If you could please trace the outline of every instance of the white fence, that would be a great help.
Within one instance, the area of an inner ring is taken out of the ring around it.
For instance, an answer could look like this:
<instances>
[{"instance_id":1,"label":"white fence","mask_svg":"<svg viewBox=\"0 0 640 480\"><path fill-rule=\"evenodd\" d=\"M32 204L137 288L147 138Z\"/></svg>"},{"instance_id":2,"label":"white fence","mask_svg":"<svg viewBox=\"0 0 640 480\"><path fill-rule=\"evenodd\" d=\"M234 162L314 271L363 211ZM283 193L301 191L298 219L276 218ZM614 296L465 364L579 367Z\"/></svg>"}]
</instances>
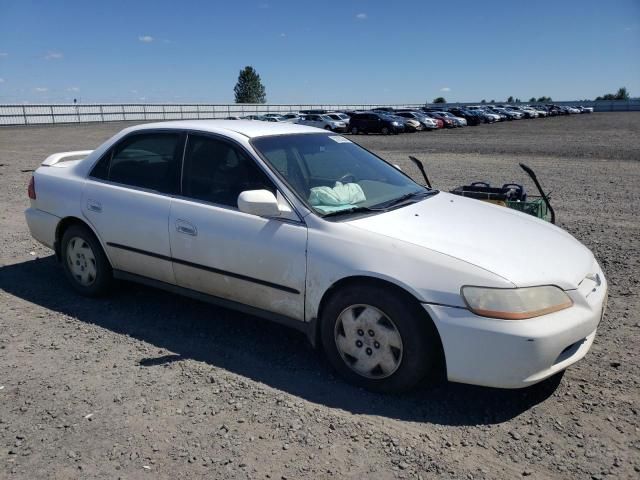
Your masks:
<instances>
[{"instance_id":1,"label":"white fence","mask_svg":"<svg viewBox=\"0 0 640 480\"><path fill-rule=\"evenodd\" d=\"M273 105L269 104L12 104L0 105L0 125L27 125L73 123L123 121L138 121L196 119L221 119L232 116L259 115L269 113L283 113L314 109L337 110L365 110L377 107L392 107L396 108L417 106L414 104L396 104L392 105L374 104L324 104L320 105L302 104Z\"/></svg>"},{"instance_id":2,"label":"white fence","mask_svg":"<svg viewBox=\"0 0 640 480\"><path fill-rule=\"evenodd\" d=\"M335 110L365 110L377 107L401 108L422 106L421 102L402 104L280 104L276 105L272 104L0 104L0 126L77 123L123 121L140 121L192 119L220 119L231 116L258 115L268 113L282 113L316 109ZM635 99L630 101L566 102L553 102L559 105L576 105L593 106L597 112L606 111L640 111L640 100ZM463 103L440 104L439 106L448 107L471 104L467 102Z\"/></svg>"}]
</instances>

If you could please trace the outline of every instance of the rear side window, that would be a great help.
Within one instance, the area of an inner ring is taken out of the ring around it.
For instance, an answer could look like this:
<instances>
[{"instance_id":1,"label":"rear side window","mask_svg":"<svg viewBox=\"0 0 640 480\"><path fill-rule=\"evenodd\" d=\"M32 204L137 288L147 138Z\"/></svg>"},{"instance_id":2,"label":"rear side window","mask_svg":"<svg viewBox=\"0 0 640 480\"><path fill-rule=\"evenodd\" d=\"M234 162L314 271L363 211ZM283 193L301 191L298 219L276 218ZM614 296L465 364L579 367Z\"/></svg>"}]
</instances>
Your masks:
<instances>
[{"instance_id":1,"label":"rear side window","mask_svg":"<svg viewBox=\"0 0 640 480\"><path fill-rule=\"evenodd\" d=\"M115 147L105 154L91 172L91 176L130 186L147 189L169 194L178 193L179 189L180 167L180 161L183 143L183 135L179 133L149 133L147 134L135 134L124 139Z\"/></svg>"},{"instance_id":2,"label":"rear side window","mask_svg":"<svg viewBox=\"0 0 640 480\"><path fill-rule=\"evenodd\" d=\"M247 190L255 190L266 189L275 194L276 190L270 179L244 151L231 143L217 138L199 135L189 135L184 163L182 195L186 197L232 207L237 208L237 200L240 193Z\"/></svg>"},{"instance_id":3,"label":"rear side window","mask_svg":"<svg viewBox=\"0 0 640 480\"><path fill-rule=\"evenodd\" d=\"M99 179L108 180L109 168L110 163L112 155L112 149L108 150L96 164L93 168L90 174L91 177Z\"/></svg>"}]
</instances>

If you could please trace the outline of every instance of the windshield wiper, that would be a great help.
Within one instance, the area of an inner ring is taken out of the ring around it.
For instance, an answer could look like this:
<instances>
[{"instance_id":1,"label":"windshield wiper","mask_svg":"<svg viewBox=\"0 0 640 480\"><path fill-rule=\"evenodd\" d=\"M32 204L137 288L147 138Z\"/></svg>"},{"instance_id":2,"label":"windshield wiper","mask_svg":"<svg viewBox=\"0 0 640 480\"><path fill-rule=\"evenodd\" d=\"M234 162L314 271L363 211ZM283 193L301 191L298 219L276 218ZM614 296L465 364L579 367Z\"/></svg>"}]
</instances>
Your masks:
<instances>
[{"instance_id":1,"label":"windshield wiper","mask_svg":"<svg viewBox=\"0 0 640 480\"><path fill-rule=\"evenodd\" d=\"M386 210L382 208L376 208L361 206L354 206L346 209L329 212L323 215L323 218L348 214L366 212L378 212Z\"/></svg>"},{"instance_id":2,"label":"windshield wiper","mask_svg":"<svg viewBox=\"0 0 640 480\"><path fill-rule=\"evenodd\" d=\"M392 207L396 206L412 198L419 197L426 197L434 195L440 191L437 190L428 190L424 191L420 191L408 193L401 196L388 202L371 207L360 206L356 206L340 210L327 213L323 215L323 218L347 214L367 212L383 212L388 210Z\"/></svg>"},{"instance_id":3,"label":"windshield wiper","mask_svg":"<svg viewBox=\"0 0 640 480\"><path fill-rule=\"evenodd\" d=\"M388 209L394 206L396 206L412 198L421 197L425 197L437 194L439 190L427 190L425 191L417 191L408 193L401 196L397 198L380 205L384 205L383 209Z\"/></svg>"}]
</instances>

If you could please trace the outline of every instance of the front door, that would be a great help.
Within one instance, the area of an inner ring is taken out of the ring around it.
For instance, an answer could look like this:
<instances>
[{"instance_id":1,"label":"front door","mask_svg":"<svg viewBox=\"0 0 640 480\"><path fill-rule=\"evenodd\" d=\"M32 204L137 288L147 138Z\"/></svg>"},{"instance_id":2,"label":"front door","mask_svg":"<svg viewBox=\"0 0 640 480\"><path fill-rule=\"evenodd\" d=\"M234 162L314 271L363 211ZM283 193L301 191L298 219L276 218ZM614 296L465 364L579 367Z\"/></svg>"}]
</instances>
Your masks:
<instances>
[{"instance_id":1,"label":"front door","mask_svg":"<svg viewBox=\"0 0 640 480\"><path fill-rule=\"evenodd\" d=\"M172 200L169 221L169 230L176 282L180 286L303 321L304 307L307 229L304 223L276 218L265 218L240 212L237 207L237 197L244 190L268 189L276 193L275 186L253 159L240 147L227 140L212 135L190 134L188 138L183 167L182 195Z\"/></svg>"}]
</instances>

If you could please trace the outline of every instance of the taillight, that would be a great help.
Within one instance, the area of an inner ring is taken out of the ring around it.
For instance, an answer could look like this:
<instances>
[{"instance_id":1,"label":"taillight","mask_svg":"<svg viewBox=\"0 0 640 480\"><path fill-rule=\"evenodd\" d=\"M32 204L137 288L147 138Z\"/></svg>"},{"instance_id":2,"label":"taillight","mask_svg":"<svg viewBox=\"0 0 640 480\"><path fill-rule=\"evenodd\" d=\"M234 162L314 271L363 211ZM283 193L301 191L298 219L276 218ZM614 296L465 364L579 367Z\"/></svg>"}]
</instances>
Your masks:
<instances>
[{"instance_id":1,"label":"taillight","mask_svg":"<svg viewBox=\"0 0 640 480\"><path fill-rule=\"evenodd\" d=\"M28 188L28 196L31 200L35 200L36 199L35 182L34 177L32 176L29 183Z\"/></svg>"}]
</instances>

